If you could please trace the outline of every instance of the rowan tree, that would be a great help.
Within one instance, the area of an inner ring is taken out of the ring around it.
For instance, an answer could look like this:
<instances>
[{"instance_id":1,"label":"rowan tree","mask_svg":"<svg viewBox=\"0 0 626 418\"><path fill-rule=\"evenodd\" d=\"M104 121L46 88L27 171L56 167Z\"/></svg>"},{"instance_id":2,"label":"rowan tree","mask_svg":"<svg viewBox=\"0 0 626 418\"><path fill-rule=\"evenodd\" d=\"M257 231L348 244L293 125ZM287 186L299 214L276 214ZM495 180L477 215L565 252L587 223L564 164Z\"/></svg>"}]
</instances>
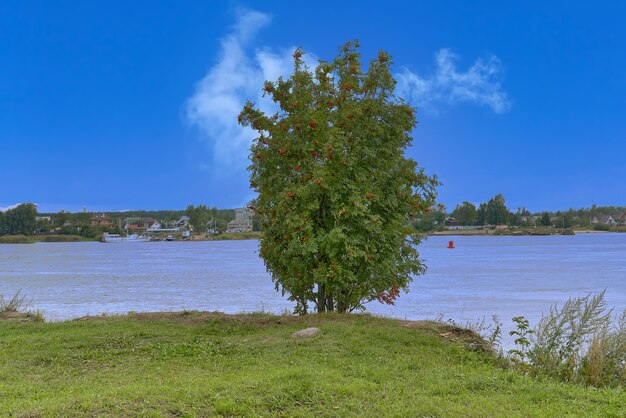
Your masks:
<instances>
[{"instance_id":1,"label":"rowan tree","mask_svg":"<svg viewBox=\"0 0 626 418\"><path fill-rule=\"evenodd\" d=\"M258 195L250 206L258 216L263 232L260 244L260 253L277 289L296 303L295 312L305 314L313 308L318 312L332 311L347 312L363 308L364 303L374 300L392 304L402 291L406 291L413 276L423 274L425 269L416 248L421 238L408 224L414 216L429 210L436 195L437 179L425 174L415 161L404 155L412 141L411 132L416 124L413 108L394 95L395 81L390 71L391 57L382 50L363 71L358 51L358 41L346 43L332 62L320 62L312 71L302 62L302 50L294 51L294 72L289 78L265 83L264 92L276 103L278 110L274 115L265 114L249 101L239 116L239 122L259 132L251 147L250 184Z\"/></svg>"}]
</instances>

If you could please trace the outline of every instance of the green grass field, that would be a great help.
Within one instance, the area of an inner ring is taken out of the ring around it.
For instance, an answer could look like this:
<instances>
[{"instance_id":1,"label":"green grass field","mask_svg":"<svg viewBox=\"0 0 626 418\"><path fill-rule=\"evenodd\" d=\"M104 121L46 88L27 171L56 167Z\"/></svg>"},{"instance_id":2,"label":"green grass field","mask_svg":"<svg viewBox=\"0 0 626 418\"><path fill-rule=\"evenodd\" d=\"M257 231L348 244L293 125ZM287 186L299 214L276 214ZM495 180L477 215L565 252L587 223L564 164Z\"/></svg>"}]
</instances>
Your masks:
<instances>
[{"instance_id":1,"label":"green grass field","mask_svg":"<svg viewBox=\"0 0 626 418\"><path fill-rule=\"evenodd\" d=\"M532 379L500 367L497 359L477 348L477 339L471 334L452 327L425 322L410 322L359 315L334 315L301 317L257 315L226 315L190 312L186 313L136 314L51 323L0 321L0 416L205 416L220 415L285 416L466 416L474 417L626 416L626 392L622 389L593 389L547 380ZM320 333L310 339L294 340L290 335L295 331L310 326L320 327Z\"/></svg>"}]
</instances>

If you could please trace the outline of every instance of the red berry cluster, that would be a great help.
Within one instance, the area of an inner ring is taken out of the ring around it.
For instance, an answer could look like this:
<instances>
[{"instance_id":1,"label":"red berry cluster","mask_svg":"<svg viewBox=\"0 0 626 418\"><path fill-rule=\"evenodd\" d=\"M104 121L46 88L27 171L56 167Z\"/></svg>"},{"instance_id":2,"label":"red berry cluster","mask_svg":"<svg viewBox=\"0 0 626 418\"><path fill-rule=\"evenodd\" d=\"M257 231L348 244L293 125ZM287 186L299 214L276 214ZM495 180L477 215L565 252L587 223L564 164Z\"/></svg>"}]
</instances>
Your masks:
<instances>
[{"instance_id":1,"label":"red berry cluster","mask_svg":"<svg viewBox=\"0 0 626 418\"><path fill-rule=\"evenodd\" d=\"M391 289L385 292L382 292L377 295L376 298L380 303L384 303L390 305L395 305L395 300L399 297L400 293L400 289L399 286L393 286Z\"/></svg>"}]
</instances>

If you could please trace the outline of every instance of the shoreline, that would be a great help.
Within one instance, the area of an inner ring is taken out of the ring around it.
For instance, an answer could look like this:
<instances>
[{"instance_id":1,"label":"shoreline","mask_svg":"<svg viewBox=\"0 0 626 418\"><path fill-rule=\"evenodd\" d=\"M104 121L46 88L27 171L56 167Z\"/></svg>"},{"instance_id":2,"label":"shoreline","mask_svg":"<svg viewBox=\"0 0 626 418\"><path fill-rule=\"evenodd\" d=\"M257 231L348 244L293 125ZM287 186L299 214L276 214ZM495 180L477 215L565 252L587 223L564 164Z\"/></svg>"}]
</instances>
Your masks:
<instances>
[{"instance_id":1,"label":"shoreline","mask_svg":"<svg viewBox=\"0 0 626 418\"><path fill-rule=\"evenodd\" d=\"M100 242L100 237L94 238L87 238L76 235L32 235L28 236L24 235L6 235L0 237L0 244L32 244L40 242L49 243L65 243L88 242ZM193 236L186 239L174 239L175 242L208 241L246 240L258 240L261 236L261 232L255 231L244 233L226 233L213 236ZM149 242L158 242L165 241L164 239L156 239Z\"/></svg>"},{"instance_id":2,"label":"shoreline","mask_svg":"<svg viewBox=\"0 0 626 418\"><path fill-rule=\"evenodd\" d=\"M548 230L456 230L434 231L426 233L427 236L540 236L570 235L589 234L598 234L619 233L622 231L576 230L569 229L567 230L556 230L552 231ZM70 243L93 242L99 242L100 238L87 238L74 235L33 235L29 236L19 235L7 235L5 236L0 236L0 244L32 244L41 242L46 243ZM174 239L174 242L198 242L213 241L246 240L258 240L263 236L259 230L254 232L236 233L227 233L211 236L192 236L186 239ZM164 241L164 239L156 239L149 242L159 242Z\"/></svg>"},{"instance_id":3,"label":"shoreline","mask_svg":"<svg viewBox=\"0 0 626 418\"><path fill-rule=\"evenodd\" d=\"M574 230L570 229L560 230L549 231L551 230L456 230L434 231L427 233L428 236L555 236L560 235L560 236L584 234L597 234L618 233L621 231L609 231L587 230Z\"/></svg>"}]
</instances>

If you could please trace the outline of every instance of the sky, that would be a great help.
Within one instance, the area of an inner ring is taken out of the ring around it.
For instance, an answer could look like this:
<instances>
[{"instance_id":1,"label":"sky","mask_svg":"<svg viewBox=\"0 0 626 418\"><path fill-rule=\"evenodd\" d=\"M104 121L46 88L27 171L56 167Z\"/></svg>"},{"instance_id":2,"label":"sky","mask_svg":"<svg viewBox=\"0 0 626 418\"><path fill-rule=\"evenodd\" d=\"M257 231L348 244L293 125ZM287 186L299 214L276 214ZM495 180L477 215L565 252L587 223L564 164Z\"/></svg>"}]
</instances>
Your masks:
<instances>
[{"instance_id":1,"label":"sky","mask_svg":"<svg viewBox=\"0 0 626 418\"><path fill-rule=\"evenodd\" d=\"M292 50L302 48L309 64L332 59L343 42L358 38L365 63L383 49L393 56L393 72L398 82L396 93L417 108L418 127L413 131L414 143L406 153L442 182L438 199L451 210L461 201L482 202L502 192L511 210L522 206L534 211L601 205L626 205L626 7L617 2L413 2L321 1L313 2L252 1L100 2L6 0L0 3L0 208L23 202L37 202L40 211L77 210L183 209L190 203L228 208L241 206L254 197L247 179L248 150L253 133L237 125L236 117L247 98L268 109L260 95L264 80L290 75Z\"/></svg>"}]
</instances>

